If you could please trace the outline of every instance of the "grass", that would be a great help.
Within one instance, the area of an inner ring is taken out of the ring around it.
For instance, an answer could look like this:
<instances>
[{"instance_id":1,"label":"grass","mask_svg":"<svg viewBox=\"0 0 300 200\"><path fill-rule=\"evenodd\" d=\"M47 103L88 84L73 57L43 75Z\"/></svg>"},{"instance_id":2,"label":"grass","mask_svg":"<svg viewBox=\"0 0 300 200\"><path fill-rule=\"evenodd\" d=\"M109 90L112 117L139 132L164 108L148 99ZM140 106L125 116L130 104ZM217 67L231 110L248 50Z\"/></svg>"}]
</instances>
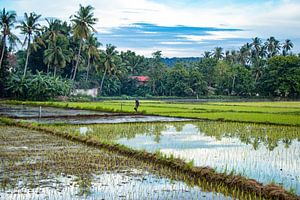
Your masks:
<instances>
[{"instance_id":1,"label":"grass","mask_svg":"<svg viewBox=\"0 0 300 200\"><path fill-rule=\"evenodd\" d=\"M174 103L162 101L147 101L145 100L140 102L140 106L139 111L144 114L165 116L178 117L226 121L249 122L285 125L293 125L300 126L300 102L235 102L225 103L221 102L213 103ZM123 100L123 101L115 100L110 101L94 102L35 102L7 101L3 101L4 103L27 104L33 105L52 106L66 108L85 109L102 111L134 113L133 106L134 108L134 101Z\"/></svg>"}]
</instances>

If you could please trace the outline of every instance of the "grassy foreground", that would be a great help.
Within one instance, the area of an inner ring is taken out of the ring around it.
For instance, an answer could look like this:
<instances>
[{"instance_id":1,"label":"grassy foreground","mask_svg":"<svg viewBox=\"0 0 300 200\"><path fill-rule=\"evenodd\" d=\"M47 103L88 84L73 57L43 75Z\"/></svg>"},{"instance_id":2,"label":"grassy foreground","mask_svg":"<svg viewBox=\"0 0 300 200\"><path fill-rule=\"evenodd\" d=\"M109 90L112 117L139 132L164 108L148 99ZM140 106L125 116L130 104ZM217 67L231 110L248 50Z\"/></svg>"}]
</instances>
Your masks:
<instances>
[{"instance_id":1,"label":"grassy foreground","mask_svg":"<svg viewBox=\"0 0 300 200\"><path fill-rule=\"evenodd\" d=\"M166 116L179 117L227 121L246 122L265 123L269 124L292 125L300 126L300 102L234 102L226 103L222 102L204 103L179 103L160 101L151 101L141 100L139 111L145 114ZM63 107L68 108L85 109L116 112L125 112L134 113L134 101L126 100L121 101L117 100L115 101L89 102L33 102L25 101L27 102L15 101L2 101L7 103L26 104L34 105L51 106Z\"/></svg>"}]
</instances>

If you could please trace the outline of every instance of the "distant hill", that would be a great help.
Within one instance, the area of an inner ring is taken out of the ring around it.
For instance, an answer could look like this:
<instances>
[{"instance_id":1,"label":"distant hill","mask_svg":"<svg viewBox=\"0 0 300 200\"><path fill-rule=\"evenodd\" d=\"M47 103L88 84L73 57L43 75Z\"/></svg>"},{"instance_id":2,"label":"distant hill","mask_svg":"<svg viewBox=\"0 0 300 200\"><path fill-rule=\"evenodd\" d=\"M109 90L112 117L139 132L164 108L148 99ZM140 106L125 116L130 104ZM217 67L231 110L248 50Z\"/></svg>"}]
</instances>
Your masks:
<instances>
[{"instance_id":1,"label":"distant hill","mask_svg":"<svg viewBox=\"0 0 300 200\"><path fill-rule=\"evenodd\" d=\"M199 61L200 57L179 57L181 58L177 57L172 57L174 58L163 58L162 61L167 65L170 67L172 67L178 62L186 63L190 63Z\"/></svg>"}]
</instances>

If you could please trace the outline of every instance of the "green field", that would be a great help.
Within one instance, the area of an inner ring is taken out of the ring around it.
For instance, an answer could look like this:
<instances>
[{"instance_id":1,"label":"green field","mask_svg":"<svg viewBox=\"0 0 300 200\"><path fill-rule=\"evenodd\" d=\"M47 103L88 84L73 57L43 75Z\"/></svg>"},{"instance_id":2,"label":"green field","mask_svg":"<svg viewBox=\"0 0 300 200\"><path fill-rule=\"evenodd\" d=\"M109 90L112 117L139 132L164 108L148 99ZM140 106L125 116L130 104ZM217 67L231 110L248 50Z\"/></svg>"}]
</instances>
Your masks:
<instances>
[{"instance_id":1,"label":"green field","mask_svg":"<svg viewBox=\"0 0 300 200\"><path fill-rule=\"evenodd\" d=\"M166 116L181 117L216 120L263 123L289 125L300 125L300 102L234 102L226 103L222 102L190 103L178 103L162 101L148 101L140 101L140 105L139 112L145 114ZM105 111L134 113L133 106L134 108L134 100L125 100L123 101L118 100L114 101L90 102L31 102L9 101L6 103L28 104L35 105L52 106L94 110Z\"/></svg>"}]
</instances>

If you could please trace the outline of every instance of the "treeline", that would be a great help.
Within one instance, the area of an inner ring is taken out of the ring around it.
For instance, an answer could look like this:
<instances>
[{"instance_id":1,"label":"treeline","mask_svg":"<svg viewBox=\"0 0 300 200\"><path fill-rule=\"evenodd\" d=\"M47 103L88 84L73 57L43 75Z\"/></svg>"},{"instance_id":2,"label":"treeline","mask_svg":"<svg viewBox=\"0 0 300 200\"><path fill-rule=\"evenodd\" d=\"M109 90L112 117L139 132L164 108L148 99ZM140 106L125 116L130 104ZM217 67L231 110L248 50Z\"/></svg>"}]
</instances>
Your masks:
<instances>
[{"instance_id":1,"label":"treeline","mask_svg":"<svg viewBox=\"0 0 300 200\"><path fill-rule=\"evenodd\" d=\"M98 87L101 96L118 96L122 95L139 96L185 96L194 97L202 95L229 95L248 96L299 97L300 93L300 56L292 53L293 43L287 39L282 43L272 36L264 42L256 37L251 42L244 45L238 50L224 51L220 46L211 51L204 52L203 57L199 59L192 58L176 59L163 59L160 51L154 52L151 58L147 58L132 51L118 52L115 46L108 44L104 50L100 50L101 44L95 35L94 26L98 19L94 17L93 6L80 6L79 10L72 16L70 23L56 19L46 19L47 25L42 27L39 23L41 16L35 13L24 13L24 21L16 23L16 13L3 9L0 14L1 42L0 51L1 55L0 66L0 96L5 96L24 99L35 99L39 100L53 98L60 95L67 96L75 88L91 88ZM19 29L24 36L24 41L20 41L13 33L15 29ZM132 76L149 76L149 81L141 83ZM18 43L24 44L24 49L16 52L14 50ZM174 65L174 60L178 61L172 68L167 65Z\"/></svg>"}]
</instances>

